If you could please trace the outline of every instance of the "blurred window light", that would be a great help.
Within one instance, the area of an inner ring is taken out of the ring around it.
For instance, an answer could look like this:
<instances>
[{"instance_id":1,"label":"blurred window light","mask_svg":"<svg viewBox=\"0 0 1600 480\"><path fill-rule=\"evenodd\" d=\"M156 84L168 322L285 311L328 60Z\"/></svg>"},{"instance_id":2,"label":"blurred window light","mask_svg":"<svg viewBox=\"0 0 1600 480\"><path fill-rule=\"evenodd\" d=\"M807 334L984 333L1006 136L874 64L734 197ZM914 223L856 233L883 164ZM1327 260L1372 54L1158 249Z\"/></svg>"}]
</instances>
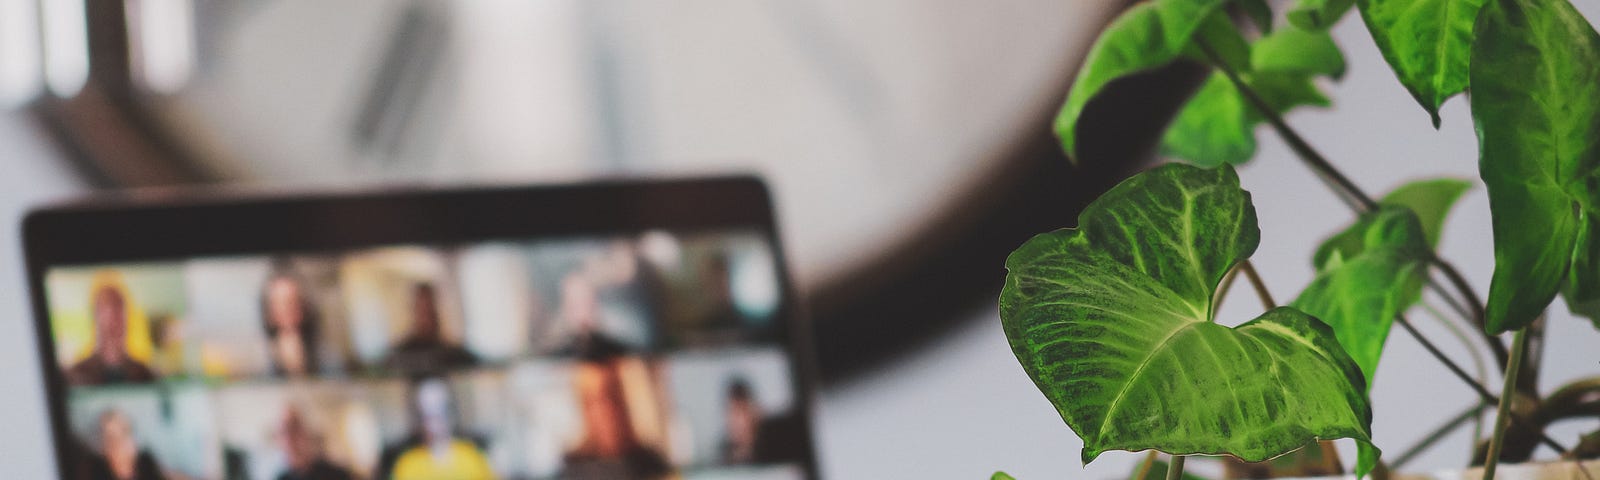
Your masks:
<instances>
[{"instance_id":1,"label":"blurred window light","mask_svg":"<svg viewBox=\"0 0 1600 480\"><path fill-rule=\"evenodd\" d=\"M86 81L89 73L89 59L86 18L85 0L42 0L44 40L44 66L46 83L52 93L58 97L67 98L76 95Z\"/></svg>"},{"instance_id":2,"label":"blurred window light","mask_svg":"<svg viewBox=\"0 0 1600 480\"><path fill-rule=\"evenodd\" d=\"M11 108L23 105L36 96L44 84L41 72L41 48L39 34L37 0L0 0L0 108Z\"/></svg>"},{"instance_id":3,"label":"blurred window light","mask_svg":"<svg viewBox=\"0 0 1600 480\"><path fill-rule=\"evenodd\" d=\"M129 46L131 57L142 87L156 93L169 94L177 92L187 84L194 72L196 51L195 40L194 7L192 0L133 0L128 3L128 25L132 41Z\"/></svg>"}]
</instances>

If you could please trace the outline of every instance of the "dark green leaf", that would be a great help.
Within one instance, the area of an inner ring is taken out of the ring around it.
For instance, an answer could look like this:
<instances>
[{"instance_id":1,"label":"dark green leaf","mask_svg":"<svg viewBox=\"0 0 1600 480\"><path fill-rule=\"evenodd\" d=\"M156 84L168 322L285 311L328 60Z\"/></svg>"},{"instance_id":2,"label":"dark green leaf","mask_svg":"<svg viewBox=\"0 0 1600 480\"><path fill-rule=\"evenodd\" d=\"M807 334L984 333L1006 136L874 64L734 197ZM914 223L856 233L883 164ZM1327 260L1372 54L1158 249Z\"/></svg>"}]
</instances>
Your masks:
<instances>
[{"instance_id":1,"label":"dark green leaf","mask_svg":"<svg viewBox=\"0 0 1600 480\"><path fill-rule=\"evenodd\" d=\"M1403 85L1429 114L1435 127L1440 125L1439 109L1446 99L1465 90L1468 84L1468 67L1474 21L1485 0L1360 0L1359 5L1362 16L1379 49Z\"/></svg>"},{"instance_id":2,"label":"dark green leaf","mask_svg":"<svg viewBox=\"0 0 1600 480\"><path fill-rule=\"evenodd\" d=\"M1227 0L1157 0L1136 5L1119 16L1100 36L1090 50L1054 123L1054 129L1068 155L1076 161L1077 149L1075 131L1080 115L1090 99L1115 79L1166 64L1178 57L1190 43L1191 36L1209 16L1224 4Z\"/></svg>"},{"instance_id":3,"label":"dark green leaf","mask_svg":"<svg viewBox=\"0 0 1600 480\"><path fill-rule=\"evenodd\" d=\"M1575 272L1582 278L1567 278L1574 261L1591 263L1599 244L1582 232L1600 207L1600 34L1565 0L1492 0L1483 7L1476 24L1470 64L1471 104L1480 144L1480 172L1490 195L1496 264L1488 298L1486 328L1491 335L1524 327L1546 308L1559 289L1569 289L1582 301L1593 288L1595 270Z\"/></svg>"},{"instance_id":4,"label":"dark green leaf","mask_svg":"<svg viewBox=\"0 0 1600 480\"><path fill-rule=\"evenodd\" d=\"M1250 52L1252 65L1255 70L1266 72L1295 73L1306 75L1323 75L1338 79L1344 75L1346 67L1345 60L1341 52L1327 31L1314 31L1293 27L1285 27L1270 35L1264 36L1255 43Z\"/></svg>"},{"instance_id":5,"label":"dark green leaf","mask_svg":"<svg viewBox=\"0 0 1600 480\"><path fill-rule=\"evenodd\" d=\"M1151 466L1142 479L1138 477L1137 466L1134 472L1130 472L1129 480L1165 480L1170 463L1162 460L1156 460L1151 463ZM1205 478L1193 474L1186 470L1182 474L1182 480L1206 480Z\"/></svg>"},{"instance_id":6,"label":"dark green leaf","mask_svg":"<svg viewBox=\"0 0 1600 480\"><path fill-rule=\"evenodd\" d=\"M1247 461L1262 461L1324 439L1351 438L1370 443L1370 414L1361 373L1327 325L1295 309L1280 307L1234 329L1213 323L1213 297L1224 274L1254 251L1259 239L1254 210L1231 167L1209 170L1171 163L1128 179L1089 205L1079 217L1079 227L1036 236L1007 258L1008 275L1000 300L1002 322L1013 351L1030 377L1084 442L1083 459L1087 463L1105 451L1154 449L1173 454L1231 454Z\"/></svg>"},{"instance_id":7,"label":"dark green leaf","mask_svg":"<svg viewBox=\"0 0 1600 480\"><path fill-rule=\"evenodd\" d=\"M1355 0L1299 0L1294 8L1290 10L1287 16L1291 24L1303 29L1312 30L1326 30L1342 18L1355 2Z\"/></svg>"},{"instance_id":8,"label":"dark green leaf","mask_svg":"<svg viewBox=\"0 0 1600 480\"><path fill-rule=\"evenodd\" d=\"M1563 290L1563 296L1571 312L1589 318L1600 330L1600 237L1600 217L1586 211L1583 215L1580 231L1568 276L1568 281Z\"/></svg>"},{"instance_id":9,"label":"dark green leaf","mask_svg":"<svg viewBox=\"0 0 1600 480\"><path fill-rule=\"evenodd\" d=\"M1473 183L1468 180L1452 178L1438 178L1411 182L1401 186L1388 194L1380 200L1380 204L1402 206L1408 208L1418 216L1430 247L1437 247L1446 217L1454 204L1467 191L1472 187Z\"/></svg>"},{"instance_id":10,"label":"dark green leaf","mask_svg":"<svg viewBox=\"0 0 1600 480\"><path fill-rule=\"evenodd\" d=\"M1229 15L1224 10L1217 10L1194 32L1193 37L1208 44L1217 55L1222 63L1238 71L1247 71L1251 69L1251 45L1239 30ZM1184 57L1202 64L1216 64L1195 41L1183 50Z\"/></svg>"},{"instance_id":11,"label":"dark green leaf","mask_svg":"<svg viewBox=\"0 0 1600 480\"><path fill-rule=\"evenodd\" d=\"M1273 30L1273 14L1271 8L1267 0L1236 0L1236 4L1242 9L1244 13L1257 27L1262 34L1271 34Z\"/></svg>"}]
</instances>

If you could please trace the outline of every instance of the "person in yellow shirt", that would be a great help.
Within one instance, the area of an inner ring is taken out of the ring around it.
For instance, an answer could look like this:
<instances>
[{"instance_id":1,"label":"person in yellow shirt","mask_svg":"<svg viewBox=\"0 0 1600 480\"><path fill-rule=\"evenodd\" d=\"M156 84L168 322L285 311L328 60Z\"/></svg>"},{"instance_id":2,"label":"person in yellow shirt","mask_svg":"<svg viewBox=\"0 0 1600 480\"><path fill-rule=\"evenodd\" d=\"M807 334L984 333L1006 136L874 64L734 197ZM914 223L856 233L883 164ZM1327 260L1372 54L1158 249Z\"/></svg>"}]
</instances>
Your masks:
<instances>
[{"instance_id":1,"label":"person in yellow shirt","mask_svg":"<svg viewBox=\"0 0 1600 480\"><path fill-rule=\"evenodd\" d=\"M390 480L497 480L487 457L475 442L456 434L452 400L448 386L441 379L427 379L419 382L412 391L412 405L417 433L394 456L387 475L378 477Z\"/></svg>"}]
</instances>

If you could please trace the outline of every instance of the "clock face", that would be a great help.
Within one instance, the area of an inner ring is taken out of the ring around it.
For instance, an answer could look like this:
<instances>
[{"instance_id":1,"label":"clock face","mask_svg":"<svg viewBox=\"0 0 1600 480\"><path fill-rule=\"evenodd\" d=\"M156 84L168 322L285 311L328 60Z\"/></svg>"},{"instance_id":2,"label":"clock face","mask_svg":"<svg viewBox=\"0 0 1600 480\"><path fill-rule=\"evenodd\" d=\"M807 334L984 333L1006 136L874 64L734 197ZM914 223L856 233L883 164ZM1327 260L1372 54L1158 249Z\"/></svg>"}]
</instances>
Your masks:
<instances>
[{"instance_id":1,"label":"clock face","mask_svg":"<svg viewBox=\"0 0 1600 480\"><path fill-rule=\"evenodd\" d=\"M1003 162L1002 151L1051 112L1094 33L1119 2L1108 0L881 0L695 0L679 2L489 1L195 2L150 0L128 3L130 72L140 103L210 177L255 183L346 184L355 181L541 182L612 175L760 173L773 190L801 288L832 280L860 261L915 241L909 236L982 187Z\"/></svg>"}]
</instances>

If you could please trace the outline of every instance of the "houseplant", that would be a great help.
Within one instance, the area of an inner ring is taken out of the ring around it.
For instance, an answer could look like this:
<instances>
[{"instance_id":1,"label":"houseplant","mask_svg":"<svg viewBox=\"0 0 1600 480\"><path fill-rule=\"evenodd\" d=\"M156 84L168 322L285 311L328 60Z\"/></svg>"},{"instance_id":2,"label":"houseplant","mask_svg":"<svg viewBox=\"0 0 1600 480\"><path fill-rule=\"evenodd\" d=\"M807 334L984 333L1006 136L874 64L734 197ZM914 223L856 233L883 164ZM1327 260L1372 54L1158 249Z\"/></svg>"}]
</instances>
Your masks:
<instances>
[{"instance_id":1,"label":"houseplant","mask_svg":"<svg viewBox=\"0 0 1600 480\"><path fill-rule=\"evenodd\" d=\"M1085 107L1105 86L1122 77L1177 61L1200 61L1215 70L1164 133L1162 152L1188 162L1164 165L1128 179L1085 208L1076 227L1038 235L1011 255L1000 305L1003 327L1020 364L1083 442L1085 463L1110 450L1159 451L1173 456L1166 478L1181 478L1186 455L1226 455L1249 463L1318 455L1318 442L1349 437L1358 443L1357 475L1386 474L1381 450L1371 442L1371 410L1367 389L1393 324L1419 340L1497 415L1482 450L1485 478L1493 478L1499 461L1526 461L1540 443L1574 459L1598 455L1600 431L1574 446L1548 438L1543 427L1569 417L1600 415L1600 378L1580 380L1542 396L1531 387L1539 362L1527 360L1529 345L1542 335L1542 313L1559 294L1574 313L1600 323L1600 35L1566 0L1295 0L1279 23L1267 0L1153 0L1133 6L1108 27L1091 50L1056 121L1057 134L1070 157L1079 162L1075 131ZM1434 252L1443 218L1466 185L1455 180L1412 183L1380 199L1362 190L1296 133L1280 116L1292 107L1328 104L1315 81L1343 75L1343 57L1326 30L1344 16L1359 14L1401 84L1439 126L1441 103L1467 90L1479 142L1479 175L1489 191L1496 263L1487 302L1481 301L1452 264ZM1255 126L1269 125L1358 217L1319 246L1313 259L1317 277L1286 305L1278 306L1248 260L1260 241L1251 195L1240 187L1232 166L1251 159ZM1482 333L1470 337L1492 354L1502 373L1500 396L1441 352L1406 318L1426 289L1434 290L1450 316ZM1238 276L1246 279L1262 298L1264 314L1232 329L1213 322L1221 295ZM1498 335L1508 332L1514 337L1509 349Z\"/></svg>"}]
</instances>

